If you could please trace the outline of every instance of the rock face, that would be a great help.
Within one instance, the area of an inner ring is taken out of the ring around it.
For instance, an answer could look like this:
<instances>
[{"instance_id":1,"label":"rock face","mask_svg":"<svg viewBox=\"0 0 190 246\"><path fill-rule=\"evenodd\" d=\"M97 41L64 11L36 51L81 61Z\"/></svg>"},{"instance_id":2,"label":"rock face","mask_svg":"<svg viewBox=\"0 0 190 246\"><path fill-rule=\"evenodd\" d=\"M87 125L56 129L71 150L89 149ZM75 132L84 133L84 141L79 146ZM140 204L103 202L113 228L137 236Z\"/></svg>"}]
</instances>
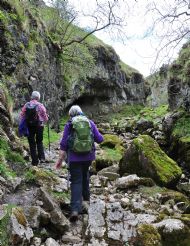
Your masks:
<instances>
[{"instance_id":1,"label":"rock face","mask_svg":"<svg viewBox=\"0 0 190 246\"><path fill-rule=\"evenodd\" d=\"M162 151L157 143L150 136L146 135L142 135L137 138L133 140L131 145L126 151L123 158L120 162L120 174L129 173L151 178L158 184L166 186L175 185L181 176L182 172L179 166L177 166L177 163L170 158Z\"/></svg>"},{"instance_id":2,"label":"rock face","mask_svg":"<svg viewBox=\"0 0 190 246\"><path fill-rule=\"evenodd\" d=\"M171 65L170 72L170 77L168 87L168 91L169 103L170 107L173 111L176 107L183 106L188 112L190 109L190 86L189 82L190 70L189 60L190 54L190 44L189 42L185 44L180 52L178 59Z\"/></svg>"},{"instance_id":3,"label":"rock face","mask_svg":"<svg viewBox=\"0 0 190 246\"><path fill-rule=\"evenodd\" d=\"M24 6L20 6L20 12L10 3L3 0L0 4L0 10L3 15L2 25L0 25L0 42L2 45L0 51L0 77L4 83L6 83L11 95L14 99L14 109L17 110L24 104L26 100L29 100L31 91L35 89L41 91L42 101L46 102L50 117L53 125L57 125L60 116L71 104L76 103L80 104L85 110L95 114L102 112L107 112L112 108L125 103L144 103L147 93L142 75L133 69L128 73L118 57L118 56L112 48L102 44L95 47L88 45L87 48L90 55L94 61L92 69L89 72L85 71L86 75L84 79L82 76L71 78L74 72L74 68L66 78L64 65L65 61L59 57L62 55L57 47L49 37L44 23L32 12ZM23 14L28 24L27 29L19 15ZM18 18L17 22L12 19L13 15ZM40 4L41 8L45 7ZM8 31L9 35L5 35Z\"/></svg>"},{"instance_id":4,"label":"rock face","mask_svg":"<svg viewBox=\"0 0 190 246\"><path fill-rule=\"evenodd\" d=\"M177 59L173 63L169 65L163 65L158 72L154 74L147 78L147 81L150 87L150 94L147 99L147 103L151 106L157 106L163 104L169 104L170 110L174 110L179 107L184 107L189 113L190 109L190 85L189 81L190 71L189 59L190 55L190 42L187 42L182 48Z\"/></svg>"},{"instance_id":5,"label":"rock face","mask_svg":"<svg viewBox=\"0 0 190 246\"><path fill-rule=\"evenodd\" d=\"M147 104L152 107L154 107L165 104L168 104L168 93L169 75L169 66L165 65L163 65L159 70L159 71L152 75L151 75L146 79L150 87L150 93L148 97L147 98Z\"/></svg>"},{"instance_id":6,"label":"rock face","mask_svg":"<svg viewBox=\"0 0 190 246\"><path fill-rule=\"evenodd\" d=\"M3 87L1 83L0 86L0 136L7 140L15 140L15 137L12 130L12 121L11 114L9 106L10 108L10 106L8 102L8 98L7 98L5 89Z\"/></svg>"}]
</instances>

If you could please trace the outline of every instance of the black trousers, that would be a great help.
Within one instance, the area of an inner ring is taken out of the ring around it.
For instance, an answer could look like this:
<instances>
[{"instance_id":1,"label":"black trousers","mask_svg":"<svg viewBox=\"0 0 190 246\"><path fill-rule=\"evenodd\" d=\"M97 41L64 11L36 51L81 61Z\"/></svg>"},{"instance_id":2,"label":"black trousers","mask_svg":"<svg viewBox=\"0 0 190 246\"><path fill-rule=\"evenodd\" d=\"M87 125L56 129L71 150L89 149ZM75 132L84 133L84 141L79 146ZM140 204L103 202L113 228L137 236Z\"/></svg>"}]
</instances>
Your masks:
<instances>
[{"instance_id":1,"label":"black trousers","mask_svg":"<svg viewBox=\"0 0 190 246\"><path fill-rule=\"evenodd\" d=\"M30 126L28 127L29 133L28 139L30 150L30 152L32 160L32 165L36 165L40 162L38 161L41 160L45 159L44 149L43 144L43 133L44 127L42 126Z\"/></svg>"},{"instance_id":2,"label":"black trousers","mask_svg":"<svg viewBox=\"0 0 190 246\"><path fill-rule=\"evenodd\" d=\"M82 209L82 200L89 201L90 199L89 177L89 168L91 164L91 161L86 161L82 162L70 162L69 164L69 168L71 176L71 212L76 211L80 213Z\"/></svg>"}]
</instances>

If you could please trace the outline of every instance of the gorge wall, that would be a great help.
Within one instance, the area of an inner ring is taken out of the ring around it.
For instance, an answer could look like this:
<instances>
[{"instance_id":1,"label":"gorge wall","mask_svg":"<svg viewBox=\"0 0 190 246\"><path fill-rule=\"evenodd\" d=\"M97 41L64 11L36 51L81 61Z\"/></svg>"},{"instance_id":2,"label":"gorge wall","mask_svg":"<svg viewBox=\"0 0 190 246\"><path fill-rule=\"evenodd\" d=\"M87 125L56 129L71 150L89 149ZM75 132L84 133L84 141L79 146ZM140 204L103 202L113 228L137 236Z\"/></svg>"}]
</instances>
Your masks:
<instances>
[{"instance_id":1,"label":"gorge wall","mask_svg":"<svg viewBox=\"0 0 190 246\"><path fill-rule=\"evenodd\" d=\"M183 45L182 49L180 50L178 58L172 63L168 65L164 64L159 70L159 71L152 75L147 78L148 83L151 89L150 95L147 99L147 103L151 106L157 106L163 104L169 104L169 108L172 110L181 107L188 111L190 110L190 64L189 60L190 56L190 43L188 42Z\"/></svg>"},{"instance_id":2,"label":"gorge wall","mask_svg":"<svg viewBox=\"0 0 190 246\"><path fill-rule=\"evenodd\" d=\"M45 23L39 15L39 8L43 9L48 8L44 5L38 6L28 4L27 8L18 1L8 1L2 0L0 3L0 42L1 46L0 51L0 79L2 84L6 85L13 100L13 110L19 110L24 103L29 100L32 90L39 90L42 96L42 100L45 104L52 120L52 124L56 127L60 117L69 106L75 103L80 104L91 116L106 113L120 105L128 103L137 103L144 104L148 91L145 85L143 77L139 72L122 63L113 49L102 42L94 37L96 45L86 41L85 47L91 60L91 69L87 68L85 72L75 76L74 67L67 72L67 66L62 54L48 33Z\"/></svg>"}]
</instances>

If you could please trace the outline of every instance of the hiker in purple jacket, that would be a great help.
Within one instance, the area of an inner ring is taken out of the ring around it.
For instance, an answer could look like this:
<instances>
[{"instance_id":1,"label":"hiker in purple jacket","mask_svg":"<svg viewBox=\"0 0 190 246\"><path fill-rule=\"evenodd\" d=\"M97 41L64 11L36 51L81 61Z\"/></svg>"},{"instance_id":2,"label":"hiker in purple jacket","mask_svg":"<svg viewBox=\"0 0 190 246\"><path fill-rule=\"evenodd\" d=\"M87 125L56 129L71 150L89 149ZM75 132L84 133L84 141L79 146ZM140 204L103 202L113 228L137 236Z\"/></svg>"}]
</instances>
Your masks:
<instances>
[{"instance_id":1,"label":"hiker in purple jacket","mask_svg":"<svg viewBox=\"0 0 190 246\"><path fill-rule=\"evenodd\" d=\"M89 168L93 160L95 160L95 146L93 143L93 147L90 153L77 153L69 149L68 139L71 134L72 128L72 120L74 116L84 115L81 109L78 105L75 105L70 108L69 113L70 119L65 126L62 138L60 144L60 152L58 161L56 163L56 168L60 168L62 164L63 160L67 160L68 165L69 163L69 167L71 178L71 214L70 221L73 222L78 219L78 215L82 209L82 201L90 201L89 178ZM92 120L89 120L91 128L92 133L94 138L94 142L100 143L103 141L103 137L98 130L95 124Z\"/></svg>"}]
</instances>

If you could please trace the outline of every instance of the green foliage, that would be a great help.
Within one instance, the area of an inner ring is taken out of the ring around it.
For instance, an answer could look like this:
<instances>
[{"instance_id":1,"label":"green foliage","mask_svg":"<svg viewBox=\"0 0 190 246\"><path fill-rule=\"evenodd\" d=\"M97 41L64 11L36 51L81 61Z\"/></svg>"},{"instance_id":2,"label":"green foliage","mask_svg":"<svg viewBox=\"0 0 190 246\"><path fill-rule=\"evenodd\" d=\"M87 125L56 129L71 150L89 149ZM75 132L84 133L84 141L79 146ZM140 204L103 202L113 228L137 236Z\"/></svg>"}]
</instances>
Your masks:
<instances>
[{"instance_id":1,"label":"green foliage","mask_svg":"<svg viewBox=\"0 0 190 246\"><path fill-rule=\"evenodd\" d=\"M16 177L16 173L11 170L8 166L8 165L0 161L0 175L6 178L7 177ZM1 156L0 158L1 160Z\"/></svg>"},{"instance_id":2,"label":"green foliage","mask_svg":"<svg viewBox=\"0 0 190 246\"><path fill-rule=\"evenodd\" d=\"M69 119L69 115L66 115L62 116L62 117L59 124L60 130L63 131L65 125Z\"/></svg>"},{"instance_id":3,"label":"green foliage","mask_svg":"<svg viewBox=\"0 0 190 246\"><path fill-rule=\"evenodd\" d=\"M50 128L49 129L50 143L52 143L57 141L61 138L60 137L59 133L58 133L54 130ZM46 125L44 129L44 133L43 142L46 147L48 147L49 142L48 135L48 126Z\"/></svg>"},{"instance_id":4,"label":"green foliage","mask_svg":"<svg viewBox=\"0 0 190 246\"><path fill-rule=\"evenodd\" d=\"M109 161L114 161L112 162L116 161L117 162L121 160L122 156L122 154L120 150L116 149L114 149L106 147L102 147L103 152L103 156L102 156L105 161L106 159L109 163ZM98 159L101 157L97 156L97 160Z\"/></svg>"},{"instance_id":5,"label":"green foliage","mask_svg":"<svg viewBox=\"0 0 190 246\"><path fill-rule=\"evenodd\" d=\"M62 192L50 191L54 197L55 197L57 201L62 202L69 202L70 200L70 192Z\"/></svg>"},{"instance_id":6,"label":"green foliage","mask_svg":"<svg viewBox=\"0 0 190 246\"><path fill-rule=\"evenodd\" d=\"M30 183L42 184L51 185L52 183L56 183L57 181L55 174L49 170L42 169L35 167L33 167L29 169L25 172L25 180Z\"/></svg>"},{"instance_id":7,"label":"green foliage","mask_svg":"<svg viewBox=\"0 0 190 246\"><path fill-rule=\"evenodd\" d=\"M184 137L184 141L188 139L189 137L190 139L190 116L186 113L184 113L183 117L179 118L175 124L173 130L172 135L178 137Z\"/></svg>"},{"instance_id":8,"label":"green foliage","mask_svg":"<svg viewBox=\"0 0 190 246\"><path fill-rule=\"evenodd\" d=\"M111 113L108 115L108 121L110 121L114 123L114 122L118 122L118 118L120 120L122 120L122 118L131 117L138 115L143 108L143 106L141 105L129 105L127 104L119 108L119 111L117 108L117 112Z\"/></svg>"},{"instance_id":9,"label":"green foliage","mask_svg":"<svg viewBox=\"0 0 190 246\"><path fill-rule=\"evenodd\" d=\"M88 83L87 76L88 74L93 71L94 67L95 67L94 58L89 50L88 45L84 44L75 43L63 49L65 50L60 54L59 58L61 62L63 65L64 70L63 71L64 77L67 77L66 84L67 88L66 89L70 87L70 86L76 79L80 78L87 81Z\"/></svg>"},{"instance_id":10,"label":"green foliage","mask_svg":"<svg viewBox=\"0 0 190 246\"><path fill-rule=\"evenodd\" d=\"M8 162L21 163L25 163L25 161L22 156L18 153L17 152L13 152L10 148L8 144L4 139L0 139L0 170L0 174L5 177L10 177L8 176L14 177L16 176L15 172L12 171L6 163L8 160Z\"/></svg>"},{"instance_id":11,"label":"green foliage","mask_svg":"<svg viewBox=\"0 0 190 246\"><path fill-rule=\"evenodd\" d=\"M4 11L0 10L0 22L1 22L5 25L7 25L8 24L8 20L7 15Z\"/></svg>"},{"instance_id":12,"label":"green foliage","mask_svg":"<svg viewBox=\"0 0 190 246\"><path fill-rule=\"evenodd\" d=\"M9 244L9 232L7 228L9 224L10 216L11 216L12 208L16 206L15 205L11 205L9 204L5 207L4 205L5 212L6 210L6 215L1 219L0 220L0 245L4 246L8 246Z\"/></svg>"},{"instance_id":13,"label":"green foliage","mask_svg":"<svg viewBox=\"0 0 190 246\"><path fill-rule=\"evenodd\" d=\"M20 163L24 164L25 162L25 161L22 156L22 155L19 154L19 153L11 151L8 151L7 156L8 157L6 157L8 161L15 162L16 163Z\"/></svg>"},{"instance_id":14,"label":"green foliage","mask_svg":"<svg viewBox=\"0 0 190 246\"><path fill-rule=\"evenodd\" d=\"M25 8L28 8L29 6L27 2L24 2L24 3L17 0L7 0L12 7L13 11L17 13L12 13L14 14L10 17L14 19L15 19L21 23L24 23L25 22L27 18L25 14Z\"/></svg>"},{"instance_id":15,"label":"green foliage","mask_svg":"<svg viewBox=\"0 0 190 246\"><path fill-rule=\"evenodd\" d=\"M144 187L146 186L139 187L139 192L143 194L144 196L146 195L147 197L152 196L152 197L156 197L158 194L159 193L165 192L167 189L163 187L158 186L154 185L156 186L148 187Z\"/></svg>"},{"instance_id":16,"label":"green foliage","mask_svg":"<svg viewBox=\"0 0 190 246\"><path fill-rule=\"evenodd\" d=\"M32 170L30 168L29 170L25 172L25 180L30 183L32 183L36 180L36 176Z\"/></svg>"},{"instance_id":17,"label":"green foliage","mask_svg":"<svg viewBox=\"0 0 190 246\"><path fill-rule=\"evenodd\" d=\"M158 107L152 108L146 107L140 111L138 118L140 119L144 119L149 120L154 122L155 124L160 123L160 121L164 116L165 115L167 114L168 110L168 105L161 105Z\"/></svg>"},{"instance_id":18,"label":"green foliage","mask_svg":"<svg viewBox=\"0 0 190 246\"><path fill-rule=\"evenodd\" d=\"M140 241L140 245L145 246L160 246L162 245L161 240L162 240L161 236L158 231L153 225L147 224L140 224L137 229L138 235L138 240Z\"/></svg>"},{"instance_id":19,"label":"green foliage","mask_svg":"<svg viewBox=\"0 0 190 246\"><path fill-rule=\"evenodd\" d=\"M120 145L122 145L122 141L121 140L117 135L105 134L104 137L104 141L99 145L104 146L111 148L115 148Z\"/></svg>"}]
</instances>

